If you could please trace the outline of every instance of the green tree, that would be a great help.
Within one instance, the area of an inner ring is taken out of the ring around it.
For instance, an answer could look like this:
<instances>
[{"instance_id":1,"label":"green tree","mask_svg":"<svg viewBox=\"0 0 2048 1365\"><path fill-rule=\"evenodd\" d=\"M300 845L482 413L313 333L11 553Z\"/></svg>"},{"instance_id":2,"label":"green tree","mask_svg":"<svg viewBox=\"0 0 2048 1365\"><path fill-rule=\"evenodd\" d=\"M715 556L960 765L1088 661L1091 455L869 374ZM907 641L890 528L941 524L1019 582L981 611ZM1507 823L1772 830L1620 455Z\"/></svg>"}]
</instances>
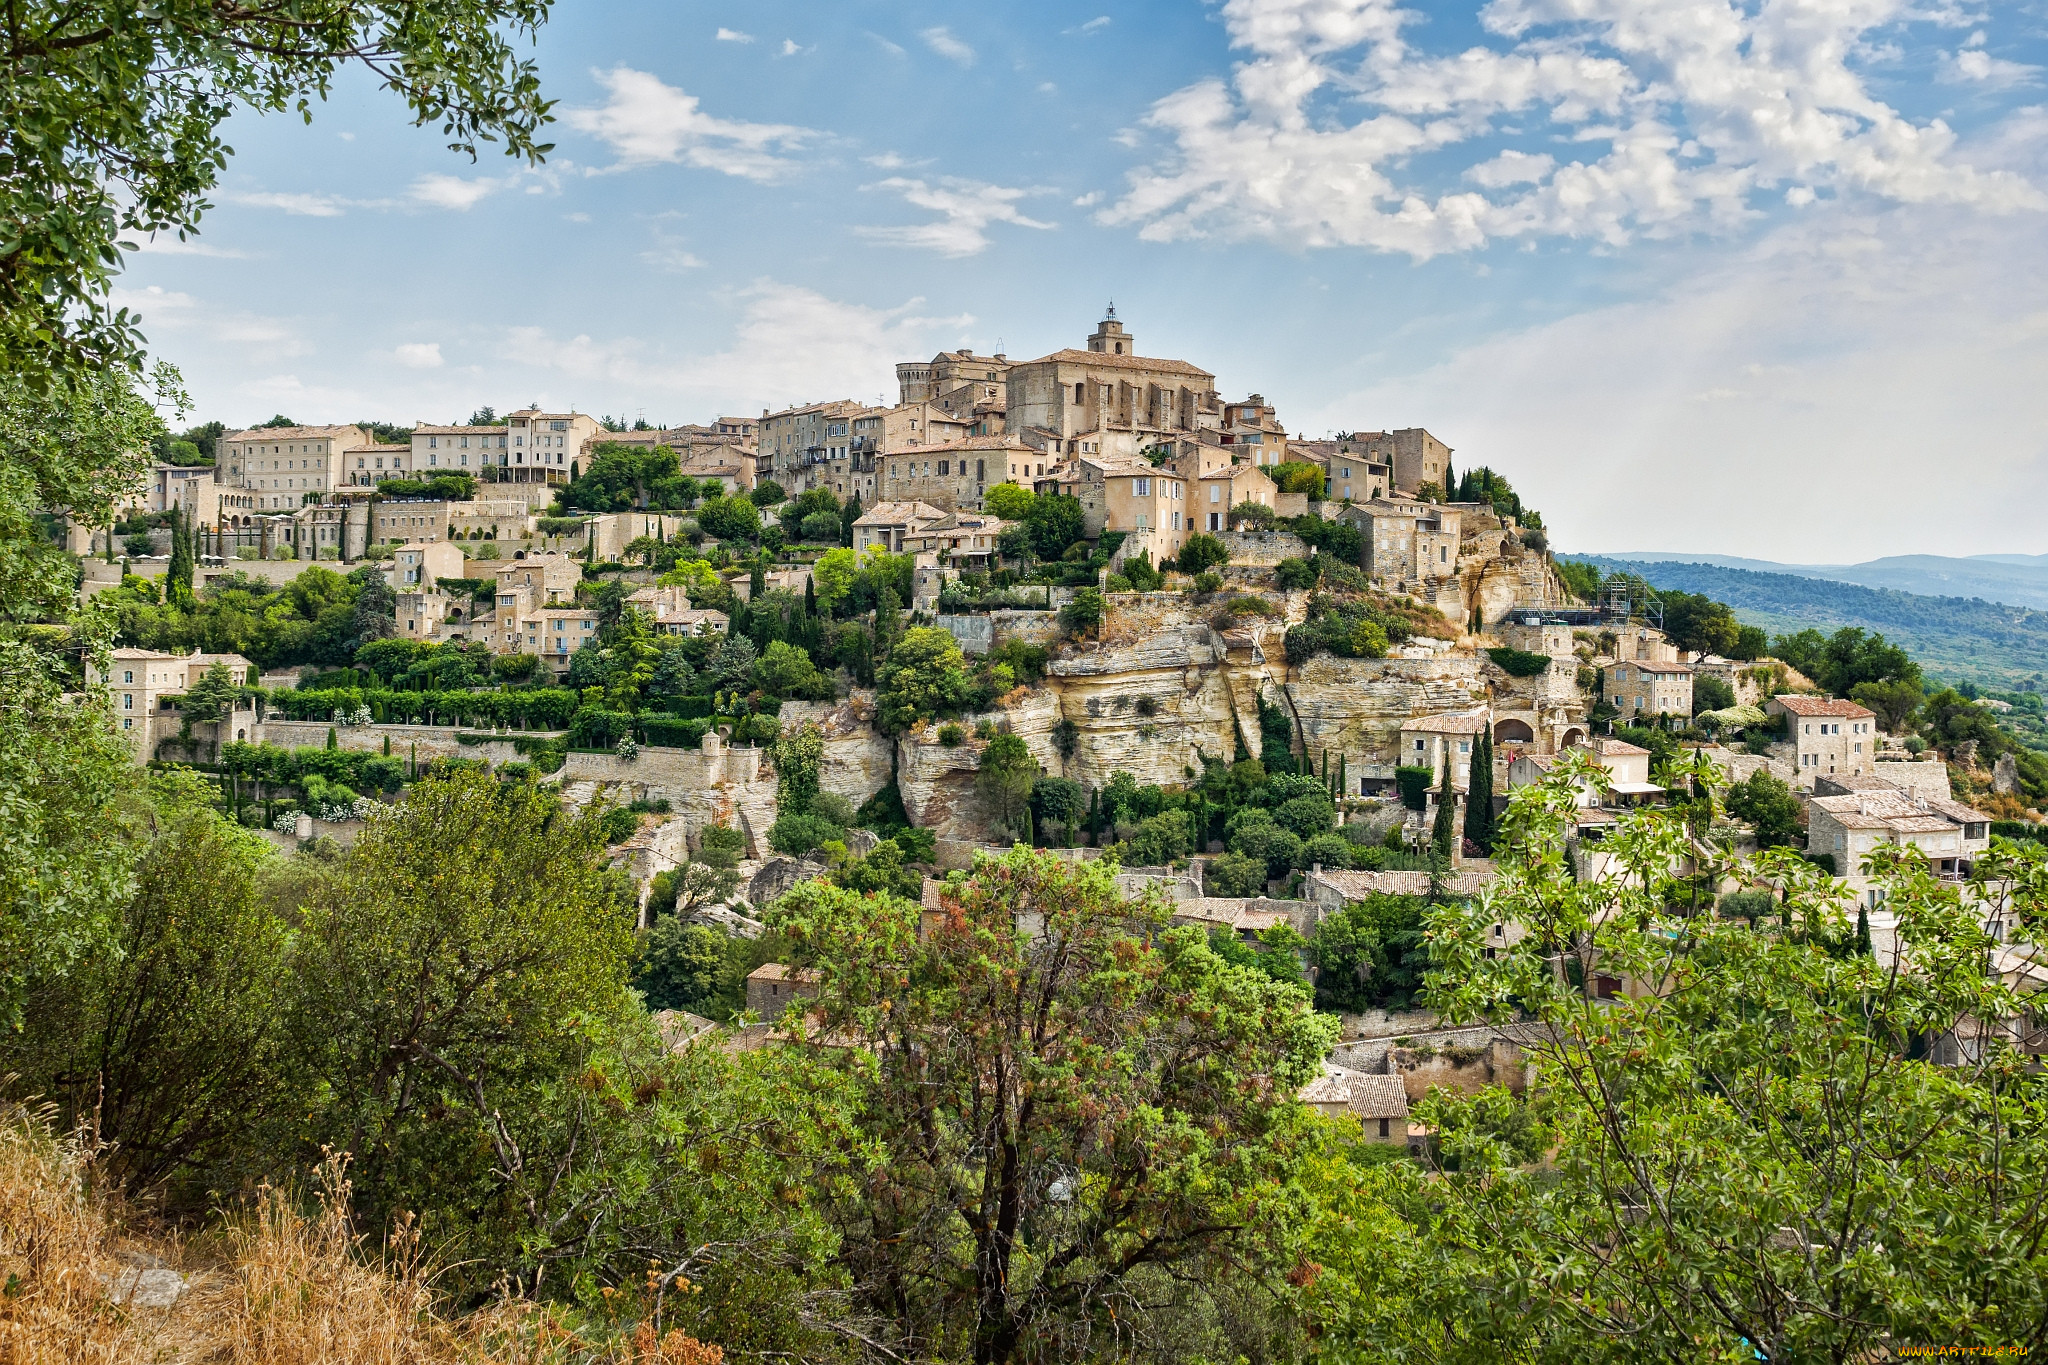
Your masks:
<instances>
[{"instance_id":1,"label":"green tree","mask_svg":"<svg viewBox=\"0 0 2048 1365\"><path fill-rule=\"evenodd\" d=\"M1203 890L1205 895L1213 897L1243 897L1264 894L1267 869L1264 857L1253 857L1233 852L1210 858L1204 866Z\"/></svg>"},{"instance_id":2,"label":"green tree","mask_svg":"<svg viewBox=\"0 0 2048 1365\"><path fill-rule=\"evenodd\" d=\"M815 586L818 603L828 615L836 605L846 599L852 591L858 571L855 552L849 548L842 547L827 552L819 557L812 569L811 580Z\"/></svg>"},{"instance_id":3,"label":"green tree","mask_svg":"<svg viewBox=\"0 0 2048 1365\"><path fill-rule=\"evenodd\" d=\"M777 778L777 809L779 814L802 814L808 811L819 790L819 778L823 754L823 733L817 722L807 721L801 725L785 727L774 742L772 756Z\"/></svg>"},{"instance_id":4,"label":"green tree","mask_svg":"<svg viewBox=\"0 0 2048 1365\"><path fill-rule=\"evenodd\" d=\"M583 1236L557 1199L580 1132L593 1140L599 1105L574 1085L612 1030L633 1015L625 984L632 942L627 914L601 862L600 818L564 818L554 796L531 784L502 783L480 770L454 769L416 783L392 817L371 822L333 877L308 897L291 986L295 1002L287 1023L297 1061L319 1097L302 1120L308 1138L350 1152L359 1211L379 1223L402 1208L421 1211L430 1236L500 1265L531 1267L576 1254Z\"/></svg>"},{"instance_id":5,"label":"green tree","mask_svg":"<svg viewBox=\"0 0 2048 1365\"><path fill-rule=\"evenodd\" d=\"M1041 776L1034 783L1029 800L1040 831L1058 828L1063 846L1072 846L1085 818L1088 804L1086 791L1080 783L1066 778Z\"/></svg>"},{"instance_id":6,"label":"green tree","mask_svg":"<svg viewBox=\"0 0 2048 1365\"><path fill-rule=\"evenodd\" d=\"M1229 557L1228 550L1217 537L1202 533L1197 533L1184 542L1178 557L1178 566L1183 573L1198 574L1228 562Z\"/></svg>"},{"instance_id":7,"label":"green tree","mask_svg":"<svg viewBox=\"0 0 2048 1365\"><path fill-rule=\"evenodd\" d=\"M1453 788L1451 763L1446 759L1437 794L1437 809L1433 820L1431 842L1433 851L1441 858L1450 859L1453 854L1453 840L1456 836L1456 796Z\"/></svg>"},{"instance_id":8,"label":"green tree","mask_svg":"<svg viewBox=\"0 0 2048 1365\"><path fill-rule=\"evenodd\" d=\"M180 712L190 720L203 723L218 723L230 715L241 689L225 663L216 661L184 695L179 704Z\"/></svg>"},{"instance_id":9,"label":"green tree","mask_svg":"<svg viewBox=\"0 0 2048 1365\"><path fill-rule=\"evenodd\" d=\"M972 687L958 644L949 632L940 627L911 627L892 646L887 662L878 673L878 722L885 733L902 733L924 720L957 713L967 703Z\"/></svg>"},{"instance_id":10,"label":"green tree","mask_svg":"<svg viewBox=\"0 0 2048 1365\"><path fill-rule=\"evenodd\" d=\"M1739 871L1775 886L1785 900L1783 925L1675 914L1697 847L1683 822L1648 814L1612 847L1617 874L1579 883L1565 869L1577 820L1572 771L1517 790L1509 809L1501 872L1484 905L1442 907L1431 920L1438 965L1428 1003L1451 1019L1533 1018L1530 1047L1558 1145L1553 1177L1533 1180L1475 1120L1472 1102L1439 1094L1419 1110L1458 1169L1401 1185L1403 1219L1419 1238L1406 1308L1425 1338L1454 1334L1470 1360L1857 1360L1872 1350L2040 1341L2048 1314L2048 1282L2031 1270L2048 1235L2048 1207L2008 1196L2041 1180L2040 1144L2028 1135L2048 1099L2020 1049L1996 1044L1964 1050L1955 1065L1935 1065L1918 1042L1967 1020L2014 1019L2020 1002L1982 967L1989 944L1980 907L1939 882L1915 851L1885 845L1873 862L1882 901L1897 918L1896 963L1836 950L1853 935L1838 884L1789 851L1771 850ZM1643 983L1642 995L1601 1002L1586 988L1598 974ZM1521 942L1487 956L1491 924L1506 918L1525 929ZM2032 895L2025 881L1985 888L1994 899Z\"/></svg>"},{"instance_id":11,"label":"green tree","mask_svg":"<svg viewBox=\"0 0 2048 1365\"><path fill-rule=\"evenodd\" d=\"M1693 712L1695 716L1707 711L1725 710L1736 705L1736 695L1730 684L1721 678L1710 676L1699 676L1694 679L1693 696Z\"/></svg>"},{"instance_id":12,"label":"green tree","mask_svg":"<svg viewBox=\"0 0 2048 1365\"><path fill-rule=\"evenodd\" d=\"M1106 616L1106 604L1101 593L1093 588L1083 588L1077 591L1073 599L1059 609L1060 624L1082 635L1099 628Z\"/></svg>"},{"instance_id":13,"label":"green tree","mask_svg":"<svg viewBox=\"0 0 2048 1365\"><path fill-rule=\"evenodd\" d=\"M771 642L755 666L755 680L764 692L777 697L823 700L831 696L831 682L818 670L804 650L785 641L778 640Z\"/></svg>"},{"instance_id":14,"label":"green tree","mask_svg":"<svg viewBox=\"0 0 2048 1365\"><path fill-rule=\"evenodd\" d=\"M1033 551L1042 560L1057 560L1075 543L1081 541L1085 533L1084 514L1078 499L1061 493L1036 497L1027 515L1026 523L1030 530Z\"/></svg>"},{"instance_id":15,"label":"green tree","mask_svg":"<svg viewBox=\"0 0 2048 1365\"><path fill-rule=\"evenodd\" d=\"M274 859L269 844L226 823L208 807L207 784L189 772L160 775L132 833L140 849L134 894L117 911L109 945L73 964L52 964L32 982L24 1029L0 1033L0 1070L16 1073L30 1091L55 1099L66 1127L89 1123L108 1145L96 1173L113 1187L162 1199L170 1209L205 1212L210 1193L246 1176L266 1174L272 1157L260 1153L265 1128L304 1100L283 1067L281 984L291 932L266 899L266 871Z\"/></svg>"},{"instance_id":16,"label":"green tree","mask_svg":"<svg viewBox=\"0 0 2048 1365\"><path fill-rule=\"evenodd\" d=\"M1374 1008L1405 1009L1420 990L1430 961L1422 898L1374 893L1323 919L1310 946L1311 959L1318 970L1314 989L1318 1009L1355 1013Z\"/></svg>"},{"instance_id":17,"label":"green tree","mask_svg":"<svg viewBox=\"0 0 2048 1365\"><path fill-rule=\"evenodd\" d=\"M945 892L956 913L923 928L917 903L806 883L779 904L774 923L819 976L820 1028L869 1040L857 1061L869 1074L864 1123L876 1146L852 1171L862 1198L845 1202L839 1228L861 1302L886 1321L891 1352L924 1358L941 1355L998 1365L1029 1359L1084 1359L1137 1344L1170 1356L1169 1321L1137 1307L1169 1282L1203 1298L1228 1266L1255 1267L1274 1278L1293 1265L1284 1222L1256 1212L1274 1207L1294 1176L1293 1091L1318 1072L1334 1026L1309 1010L1301 990L1218 958L1197 929L1170 927L1164 902L1124 902L1107 867L1015 849Z\"/></svg>"},{"instance_id":18,"label":"green tree","mask_svg":"<svg viewBox=\"0 0 2048 1365\"><path fill-rule=\"evenodd\" d=\"M989 488L983 498L984 509L1003 521L1024 522L1029 520L1036 501L1035 494L1013 482L1003 482Z\"/></svg>"},{"instance_id":19,"label":"green tree","mask_svg":"<svg viewBox=\"0 0 2048 1365\"><path fill-rule=\"evenodd\" d=\"M403 97L418 125L438 125L452 148L474 156L481 141L501 141L510 154L537 161L550 147L537 139L550 114L532 62L517 59L509 40L534 33L547 11L539 0L435 0L423 7L345 0L308 12L187 4L164 10L125 5L84 8L38 3L13 14L9 81L0 100L0 125L8 129L9 171L0 194L0 218L12 225L0 254L0 370L45 390L51 380L132 367L140 356L134 318L108 298L124 242L160 233L182 237L194 230L230 154L220 127L237 109L310 115L342 67L359 63L377 83Z\"/></svg>"},{"instance_id":20,"label":"green tree","mask_svg":"<svg viewBox=\"0 0 2048 1365\"><path fill-rule=\"evenodd\" d=\"M642 992L649 1009L676 1009L707 1015L716 1012L727 956L728 937L716 928L701 924L686 924L674 914L657 915L642 938L633 966L632 986Z\"/></svg>"},{"instance_id":21,"label":"green tree","mask_svg":"<svg viewBox=\"0 0 2048 1365\"><path fill-rule=\"evenodd\" d=\"M1464 837L1472 841L1482 857L1491 856L1493 841L1493 751L1490 733L1482 731L1475 742L1466 801Z\"/></svg>"},{"instance_id":22,"label":"green tree","mask_svg":"<svg viewBox=\"0 0 2048 1365\"><path fill-rule=\"evenodd\" d=\"M1904 734L1925 697L1925 691L1918 678L1899 677L1886 681L1865 681L1853 685L1848 693L1851 699L1867 707L1875 713L1880 729L1891 734Z\"/></svg>"},{"instance_id":23,"label":"green tree","mask_svg":"<svg viewBox=\"0 0 2048 1365\"><path fill-rule=\"evenodd\" d=\"M1040 775L1040 766L1020 737L1010 733L1000 733L988 742L979 760L976 784L993 832L1017 838L1028 838L1029 821L1025 818L1033 788Z\"/></svg>"},{"instance_id":24,"label":"green tree","mask_svg":"<svg viewBox=\"0 0 2048 1365\"><path fill-rule=\"evenodd\" d=\"M1759 849L1794 847L1803 841L1802 807L1787 784L1760 766L1747 779L1730 787L1725 798L1725 806L1730 814L1751 824L1755 831Z\"/></svg>"},{"instance_id":25,"label":"green tree","mask_svg":"<svg viewBox=\"0 0 2048 1365\"><path fill-rule=\"evenodd\" d=\"M763 479L748 494L749 499L760 509L775 506L786 500L787 494L780 484L772 480Z\"/></svg>"},{"instance_id":26,"label":"green tree","mask_svg":"<svg viewBox=\"0 0 2048 1365\"><path fill-rule=\"evenodd\" d=\"M761 531L760 509L749 498L717 496L703 499L697 510L697 521L702 531L718 540L737 543L758 541Z\"/></svg>"}]
</instances>

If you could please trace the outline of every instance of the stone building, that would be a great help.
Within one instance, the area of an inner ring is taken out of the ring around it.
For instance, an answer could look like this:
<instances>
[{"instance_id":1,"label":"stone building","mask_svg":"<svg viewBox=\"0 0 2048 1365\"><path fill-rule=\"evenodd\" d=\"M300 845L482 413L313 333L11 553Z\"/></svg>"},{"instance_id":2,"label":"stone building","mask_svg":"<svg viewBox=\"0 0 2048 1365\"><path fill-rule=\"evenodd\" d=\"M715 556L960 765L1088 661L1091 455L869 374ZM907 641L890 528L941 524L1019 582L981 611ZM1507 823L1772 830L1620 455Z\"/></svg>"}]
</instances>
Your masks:
<instances>
[{"instance_id":1,"label":"stone building","mask_svg":"<svg viewBox=\"0 0 2048 1365\"><path fill-rule=\"evenodd\" d=\"M1400 727L1400 765L1411 767L1429 767L1431 774L1430 785L1433 790L1441 784L1446 764L1450 764L1452 785L1455 792L1468 789L1474 744L1478 736L1489 731L1489 715L1482 711L1477 713L1425 716L1409 720Z\"/></svg>"},{"instance_id":2,"label":"stone building","mask_svg":"<svg viewBox=\"0 0 2048 1365\"><path fill-rule=\"evenodd\" d=\"M1230 447L1250 465L1267 469L1289 460L1287 430L1278 422L1274 409L1258 394L1253 394L1241 402L1223 405L1219 435L1220 444Z\"/></svg>"},{"instance_id":3,"label":"stone building","mask_svg":"<svg viewBox=\"0 0 2048 1365\"><path fill-rule=\"evenodd\" d=\"M878 502L853 523L853 547L859 554L874 546L888 553L904 553L907 541L920 536L926 528L944 522L951 514L944 509L914 500Z\"/></svg>"},{"instance_id":4,"label":"stone building","mask_svg":"<svg viewBox=\"0 0 2048 1365\"><path fill-rule=\"evenodd\" d=\"M209 654L196 651L188 655L121 647L110 652L104 673L87 657L86 674L87 685L104 685L109 689L114 714L139 763L154 758L157 744L185 728L175 702L217 664L224 665L237 685L256 685L261 674L249 660L238 654ZM254 722L254 708L232 714L218 726L221 739L244 739Z\"/></svg>"},{"instance_id":5,"label":"stone building","mask_svg":"<svg viewBox=\"0 0 2048 1365\"><path fill-rule=\"evenodd\" d=\"M809 404L763 414L757 430L757 475L773 480L791 496L819 487L829 488L843 500L860 494L852 480L872 475L874 450L856 450L854 421L876 411L856 400L846 399Z\"/></svg>"},{"instance_id":6,"label":"stone building","mask_svg":"<svg viewBox=\"0 0 2048 1365\"><path fill-rule=\"evenodd\" d=\"M1195 525L1206 533L1220 533L1231 529L1230 513L1239 505L1247 503L1274 509L1278 497L1277 489L1263 468L1248 463L1223 465L1200 474L1195 481L1196 490Z\"/></svg>"},{"instance_id":7,"label":"stone building","mask_svg":"<svg viewBox=\"0 0 2048 1365\"><path fill-rule=\"evenodd\" d=\"M1689 718L1692 714L1694 671L1687 663L1636 661L1607 665L1602 672L1605 695L1624 720L1633 721L1641 717L1676 716Z\"/></svg>"},{"instance_id":8,"label":"stone building","mask_svg":"<svg viewBox=\"0 0 2048 1365\"><path fill-rule=\"evenodd\" d=\"M1001 401L1011 366L1005 355L979 356L967 348L937 353L929 362L904 362L896 365L900 404L907 405L938 403L944 411L958 415L970 414L979 404Z\"/></svg>"},{"instance_id":9,"label":"stone building","mask_svg":"<svg viewBox=\"0 0 2048 1365\"><path fill-rule=\"evenodd\" d=\"M422 424L413 429L409 451L411 468L424 478L448 473L482 478L485 465L498 466L508 450L508 428L505 424L445 426Z\"/></svg>"},{"instance_id":10,"label":"stone building","mask_svg":"<svg viewBox=\"0 0 2048 1365\"><path fill-rule=\"evenodd\" d=\"M1797 786L1810 790L1819 776L1874 776L1878 736L1874 712L1852 701L1801 695L1782 695L1772 698L1763 709L1769 714L1786 718L1787 738L1794 745Z\"/></svg>"},{"instance_id":11,"label":"stone building","mask_svg":"<svg viewBox=\"0 0 2048 1365\"><path fill-rule=\"evenodd\" d=\"M223 434L216 442L216 477L222 486L220 514L230 525L253 525L256 515L291 512L306 502L309 495L316 500L346 483L345 451L370 446L369 433L354 425L260 428Z\"/></svg>"},{"instance_id":12,"label":"stone building","mask_svg":"<svg viewBox=\"0 0 2048 1365\"><path fill-rule=\"evenodd\" d=\"M1968 877L1973 859L1988 850L1992 817L1953 800L1924 800L1879 783L1859 783L1858 789L1838 795L1815 795L1808 804L1808 854L1832 856L1837 874L1859 893L1868 893L1871 883L1864 873L1865 860L1882 844L1910 845L1927 857L1938 877L1948 881Z\"/></svg>"},{"instance_id":13,"label":"stone building","mask_svg":"<svg viewBox=\"0 0 2048 1365\"><path fill-rule=\"evenodd\" d=\"M431 590L439 578L460 578L465 576L465 560L460 547L445 541L420 541L403 544L393 553L390 580L395 589Z\"/></svg>"},{"instance_id":14,"label":"stone building","mask_svg":"<svg viewBox=\"0 0 2048 1365\"><path fill-rule=\"evenodd\" d=\"M1082 506L1084 534L1093 539L1108 530L1147 538L1155 564L1178 552L1193 528L1195 510L1191 480L1173 465L1155 466L1144 460L1080 455L1066 461L1033 483L1036 490L1075 497Z\"/></svg>"},{"instance_id":15,"label":"stone building","mask_svg":"<svg viewBox=\"0 0 2048 1365\"><path fill-rule=\"evenodd\" d=\"M1424 429L1414 428L1375 433L1358 433L1344 442L1366 457L1367 463L1391 468L1394 488L1403 493L1414 494L1425 484L1435 484L1441 488L1454 451Z\"/></svg>"},{"instance_id":16,"label":"stone building","mask_svg":"<svg viewBox=\"0 0 2048 1365\"><path fill-rule=\"evenodd\" d=\"M517 496L530 503L544 504L552 501L560 487L570 482L572 466L589 459L589 448L608 435L594 417L574 412L550 413L529 407L506 415L507 444L493 468L487 468L486 479L507 487L495 490L499 496Z\"/></svg>"},{"instance_id":17,"label":"stone building","mask_svg":"<svg viewBox=\"0 0 2048 1365\"><path fill-rule=\"evenodd\" d=\"M1456 578L1462 541L1461 515L1453 509L1409 498L1382 498L1348 507L1330 508L1330 513L1358 527L1365 539L1365 569L1386 589L1414 591L1430 583Z\"/></svg>"},{"instance_id":18,"label":"stone building","mask_svg":"<svg viewBox=\"0 0 2048 1365\"><path fill-rule=\"evenodd\" d=\"M1212 374L1182 360L1139 357L1133 338L1110 312L1080 350L1069 349L1011 365L1007 373L1006 432L1054 455L1107 454L1111 452L1081 450L1081 438L1087 433L1117 433L1141 446L1221 424L1221 406Z\"/></svg>"},{"instance_id":19,"label":"stone building","mask_svg":"<svg viewBox=\"0 0 2048 1365\"><path fill-rule=\"evenodd\" d=\"M988 487L1009 480L1008 470L1042 456L1030 447L1001 434L963 437L939 444L913 445L879 456L879 500L890 502L918 501L950 511L979 509Z\"/></svg>"}]
</instances>

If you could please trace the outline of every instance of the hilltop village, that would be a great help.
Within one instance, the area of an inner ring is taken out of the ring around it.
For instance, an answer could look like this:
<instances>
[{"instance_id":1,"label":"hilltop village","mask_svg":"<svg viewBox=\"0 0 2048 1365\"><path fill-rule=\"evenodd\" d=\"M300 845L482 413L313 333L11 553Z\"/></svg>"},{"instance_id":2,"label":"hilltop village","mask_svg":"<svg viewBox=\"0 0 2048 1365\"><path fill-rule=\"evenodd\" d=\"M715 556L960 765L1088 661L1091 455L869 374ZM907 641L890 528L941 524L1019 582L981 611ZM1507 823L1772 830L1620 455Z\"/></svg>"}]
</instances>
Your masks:
<instances>
[{"instance_id":1,"label":"hilltop village","mask_svg":"<svg viewBox=\"0 0 2048 1365\"><path fill-rule=\"evenodd\" d=\"M1026 361L959 350L900 365L895 406L835 400L663 430L535 407L454 425L200 428L168 443L145 494L113 528L71 527L85 595L117 610L123 635L103 678L138 763L183 764L217 776L232 816L287 846L353 838L366 817L434 765L467 764L556 788L570 807L601 809L644 936L713 935L731 970L666 999L689 1019L773 1018L805 982L756 952L764 905L808 879L892 890L942 906L950 873L1017 842L1119 861L1121 886L1166 895L1177 918L1256 949L1283 928L1345 1035L1316 1101L1405 1141L1406 1107L1453 1064L1392 1045L1429 1034L1410 1006L1421 957L1347 980L1341 951L1315 948L1324 924L1390 897L1421 901L1483 890L1508 793L1560 771L1582 774L1571 857L1578 877L1605 875L1604 841L1632 808L1707 803L1713 840L1738 851L1791 847L1844 883L1880 942L1890 923L1862 868L1881 844L1918 847L1938 877L1960 882L2000 832L2029 832L2045 790L1972 708L1923 706L1918 669L1879 639L1770 641L1720 606L1555 561L1540 517L1495 470L1458 467L1453 448L1419 427L1297 439L1258 393L1233 401L1198 364L1146 356L1111 310L1080 346ZM1459 1062L1474 1085L1520 1073L1485 1050ZM1601 976L1597 993L1628 993L1630 980ZM2036 971L2017 943L2004 969Z\"/></svg>"}]
</instances>

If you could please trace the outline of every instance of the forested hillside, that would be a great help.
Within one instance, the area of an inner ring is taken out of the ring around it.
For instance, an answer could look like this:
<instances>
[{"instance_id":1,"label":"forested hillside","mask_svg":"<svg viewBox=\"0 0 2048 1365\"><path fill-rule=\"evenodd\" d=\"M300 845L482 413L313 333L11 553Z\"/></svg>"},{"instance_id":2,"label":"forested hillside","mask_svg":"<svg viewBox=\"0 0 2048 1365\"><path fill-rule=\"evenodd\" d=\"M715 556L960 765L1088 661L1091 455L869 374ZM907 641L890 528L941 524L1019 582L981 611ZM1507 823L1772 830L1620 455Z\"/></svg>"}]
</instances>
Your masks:
<instances>
[{"instance_id":1,"label":"forested hillside","mask_svg":"<svg viewBox=\"0 0 2048 1365\"><path fill-rule=\"evenodd\" d=\"M1853 626L1879 632L1906 648L1931 676L2009 686L2040 678L2048 665L2048 613L1969 598L1923 596L1787 574L1761 573L1701 563L1630 561L1597 556L1575 556L1609 571L1634 573L1656 586L1705 595L1729 604L1740 619L1778 633L1792 633L1805 628Z\"/></svg>"}]
</instances>

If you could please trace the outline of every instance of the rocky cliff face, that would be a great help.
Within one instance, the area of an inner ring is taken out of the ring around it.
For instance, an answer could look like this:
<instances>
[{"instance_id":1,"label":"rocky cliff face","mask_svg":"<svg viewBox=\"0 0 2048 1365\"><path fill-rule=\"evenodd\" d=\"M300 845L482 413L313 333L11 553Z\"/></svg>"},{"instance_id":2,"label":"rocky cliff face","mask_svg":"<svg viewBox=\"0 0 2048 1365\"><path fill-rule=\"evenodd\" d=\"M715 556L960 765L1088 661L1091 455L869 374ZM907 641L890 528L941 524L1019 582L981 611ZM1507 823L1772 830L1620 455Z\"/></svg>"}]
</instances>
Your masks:
<instances>
[{"instance_id":1,"label":"rocky cliff face","mask_svg":"<svg viewBox=\"0 0 2048 1365\"><path fill-rule=\"evenodd\" d=\"M779 716L785 727L811 722L819 724L824 739L820 771L820 788L848 798L857 808L890 782L895 748L889 739L874 730L875 706L873 690L856 690L848 699L834 703L785 702Z\"/></svg>"},{"instance_id":2,"label":"rocky cliff face","mask_svg":"<svg viewBox=\"0 0 2048 1365\"><path fill-rule=\"evenodd\" d=\"M1484 658L1447 654L1425 659L1349 659L1320 654L1303 665L1286 688L1308 753L1313 757L1327 750L1333 763L1341 753L1351 765L1394 763L1402 724L1415 717L1469 710L1490 700L1489 674L1499 674Z\"/></svg>"}]
</instances>

